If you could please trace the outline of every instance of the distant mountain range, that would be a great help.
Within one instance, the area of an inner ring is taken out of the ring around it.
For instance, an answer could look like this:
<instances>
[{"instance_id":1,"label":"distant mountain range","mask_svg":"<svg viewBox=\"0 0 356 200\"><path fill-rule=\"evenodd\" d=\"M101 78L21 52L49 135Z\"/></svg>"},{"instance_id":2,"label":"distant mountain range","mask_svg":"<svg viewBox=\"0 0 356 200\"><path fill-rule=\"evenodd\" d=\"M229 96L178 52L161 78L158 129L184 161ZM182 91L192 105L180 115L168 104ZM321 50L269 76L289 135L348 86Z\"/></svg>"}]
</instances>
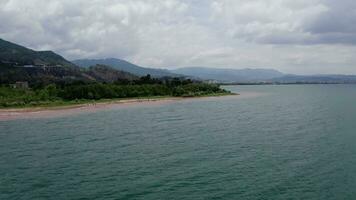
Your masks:
<instances>
[{"instance_id":1,"label":"distant mountain range","mask_svg":"<svg viewBox=\"0 0 356 200\"><path fill-rule=\"evenodd\" d=\"M328 74L330 75L287 75L280 77L275 78L268 80L267 81L271 83L279 83L284 84L297 83L301 83L314 84L312 83L321 84L323 83L328 84L336 83L355 84L356 82L356 75L334 75Z\"/></svg>"},{"instance_id":2,"label":"distant mountain range","mask_svg":"<svg viewBox=\"0 0 356 200\"><path fill-rule=\"evenodd\" d=\"M109 66L115 69L128 72L134 74L138 76L144 76L148 74L149 74L154 77L158 77L171 76L169 77L177 76L181 76L164 69L159 69L147 68L136 65L131 63L124 60L113 58L108 58L106 59L88 59L74 60L71 62L81 67L87 68L98 64L100 65L104 65Z\"/></svg>"},{"instance_id":3,"label":"distant mountain range","mask_svg":"<svg viewBox=\"0 0 356 200\"><path fill-rule=\"evenodd\" d=\"M221 82L252 82L269 80L275 78L280 77L285 75L277 70L269 69L220 69L216 68L198 67L184 67L186 68L181 68L171 71L178 74L182 74L188 76L195 77L206 80L215 80Z\"/></svg>"},{"instance_id":4,"label":"distant mountain range","mask_svg":"<svg viewBox=\"0 0 356 200\"><path fill-rule=\"evenodd\" d=\"M114 58L102 59L89 59L75 60L71 62L52 51L37 51L0 39L0 83L11 83L17 81L42 82L49 83L55 81L71 81L75 80L88 81L111 82L121 79L130 80L138 79L141 76L150 75L157 78L168 77L184 77L193 79L206 80L222 83L252 84L256 83L271 84L275 83L279 84L308 83L356 83L356 75L313 75L307 76L288 74L283 73L273 69L226 69L202 67L186 67L173 70L147 68L136 65L124 60Z\"/></svg>"},{"instance_id":5,"label":"distant mountain range","mask_svg":"<svg viewBox=\"0 0 356 200\"><path fill-rule=\"evenodd\" d=\"M272 69L227 69L212 68L202 67L188 67L184 68L181 68L171 71L175 73L197 78L204 80L212 80L221 83L251 84L261 83L262 84L296 84L300 83L313 84L313 83L317 84L326 83L324 84L337 83L356 83L356 75L303 75L285 74L276 70Z\"/></svg>"}]
</instances>

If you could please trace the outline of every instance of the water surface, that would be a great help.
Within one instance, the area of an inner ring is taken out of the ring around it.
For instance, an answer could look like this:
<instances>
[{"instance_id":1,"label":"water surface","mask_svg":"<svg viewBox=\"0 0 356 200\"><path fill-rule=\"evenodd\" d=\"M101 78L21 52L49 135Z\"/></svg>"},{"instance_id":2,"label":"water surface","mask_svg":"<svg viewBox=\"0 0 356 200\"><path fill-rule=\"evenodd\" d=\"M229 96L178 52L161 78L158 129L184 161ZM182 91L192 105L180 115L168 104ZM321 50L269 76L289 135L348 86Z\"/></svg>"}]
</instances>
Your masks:
<instances>
[{"instance_id":1,"label":"water surface","mask_svg":"<svg viewBox=\"0 0 356 200\"><path fill-rule=\"evenodd\" d=\"M30 119L0 122L0 199L146 199L150 200L163 199L356 199L356 85L291 85L289 86L229 86L228 89L244 94L261 94L243 98L228 97L188 100L159 105L148 105L124 107L49 119Z\"/></svg>"}]
</instances>

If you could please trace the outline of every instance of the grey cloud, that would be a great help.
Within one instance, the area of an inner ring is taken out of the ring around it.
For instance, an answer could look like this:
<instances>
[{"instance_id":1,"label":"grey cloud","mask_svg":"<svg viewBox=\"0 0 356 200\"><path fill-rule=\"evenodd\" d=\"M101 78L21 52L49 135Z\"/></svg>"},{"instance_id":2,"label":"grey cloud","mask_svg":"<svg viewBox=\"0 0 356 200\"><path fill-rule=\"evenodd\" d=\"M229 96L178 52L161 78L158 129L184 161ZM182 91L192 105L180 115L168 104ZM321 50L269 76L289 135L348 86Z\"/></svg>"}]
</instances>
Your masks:
<instances>
[{"instance_id":1,"label":"grey cloud","mask_svg":"<svg viewBox=\"0 0 356 200\"><path fill-rule=\"evenodd\" d=\"M212 6L215 11L215 20L224 25L224 29L231 34L233 38L249 42L253 42L265 44L295 44L304 45L327 44L339 44L356 45L356 26L352 26L356 23L356 2L353 0L300 0L296 2L295 0L275 1L268 0L262 1L258 0L254 1L248 1L242 0L238 1L227 0L215 1Z\"/></svg>"},{"instance_id":2,"label":"grey cloud","mask_svg":"<svg viewBox=\"0 0 356 200\"><path fill-rule=\"evenodd\" d=\"M319 43L331 44L336 43L355 45L356 43L356 26L353 25L356 24L356 2L353 0L325 0L324 2L328 9L328 10L322 13L314 20L310 23L306 25L304 30L313 34L317 38L312 42Z\"/></svg>"},{"instance_id":3,"label":"grey cloud","mask_svg":"<svg viewBox=\"0 0 356 200\"><path fill-rule=\"evenodd\" d=\"M356 72L354 67L356 48L356 29L353 25L356 21L355 11L356 3L351 0L208 0L90 0L0 0L0 37L38 50L52 49L68 59L114 57L126 59L144 66L157 67L173 67L197 65L216 67L232 66L237 68L273 66L282 71L294 73L302 72L307 73L319 70L323 72Z\"/></svg>"},{"instance_id":4,"label":"grey cloud","mask_svg":"<svg viewBox=\"0 0 356 200\"><path fill-rule=\"evenodd\" d=\"M21 43L36 49L52 49L56 50L70 58L79 57L94 57L107 56L126 57L136 53L139 49L141 40L138 35L144 28L152 23L168 23L175 19L171 16L184 9L184 5L174 0L168 0L161 3L152 0L118 1L111 1L105 0L101 1L71 0L56 1L40 0L25 1L15 0L0 0L2 5L0 9L0 36L13 41Z\"/></svg>"}]
</instances>

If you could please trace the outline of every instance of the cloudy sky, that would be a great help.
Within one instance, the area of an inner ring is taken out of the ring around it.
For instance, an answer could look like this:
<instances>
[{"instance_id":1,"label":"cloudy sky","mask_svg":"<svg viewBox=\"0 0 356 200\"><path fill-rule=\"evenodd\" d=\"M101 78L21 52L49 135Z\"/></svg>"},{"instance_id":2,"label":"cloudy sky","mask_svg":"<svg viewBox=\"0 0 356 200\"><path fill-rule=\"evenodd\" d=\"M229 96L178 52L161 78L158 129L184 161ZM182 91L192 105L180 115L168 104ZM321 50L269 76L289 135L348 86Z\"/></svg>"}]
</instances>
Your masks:
<instances>
[{"instance_id":1,"label":"cloudy sky","mask_svg":"<svg viewBox=\"0 0 356 200\"><path fill-rule=\"evenodd\" d=\"M37 50L53 50L68 59L113 57L126 59L140 65L159 68L173 68L185 66L198 66L240 68L250 67L255 68L274 68L287 73L309 74L338 73L356 74L356 0L350 0L0 0L0 37Z\"/></svg>"}]
</instances>

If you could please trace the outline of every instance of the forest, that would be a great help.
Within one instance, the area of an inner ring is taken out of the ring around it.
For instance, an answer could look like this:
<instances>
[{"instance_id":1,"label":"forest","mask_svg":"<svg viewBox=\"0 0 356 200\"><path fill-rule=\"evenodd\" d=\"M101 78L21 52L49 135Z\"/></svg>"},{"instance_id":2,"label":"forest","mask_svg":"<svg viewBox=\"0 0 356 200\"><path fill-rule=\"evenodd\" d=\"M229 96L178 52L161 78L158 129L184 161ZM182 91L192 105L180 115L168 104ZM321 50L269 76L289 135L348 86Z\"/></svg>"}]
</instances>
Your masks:
<instances>
[{"instance_id":1,"label":"forest","mask_svg":"<svg viewBox=\"0 0 356 200\"><path fill-rule=\"evenodd\" d=\"M103 100L115 99L153 97L166 97L170 96L175 97L188 97L211 96L229 94L231 93L219 87L219 85L193 81L189 79L169 78L171 79L157 79L153 78L149 75L146 75L137 80L118 80L112 83L86 82L80 81L70 82L72 83L62 82L54 83L47 85L37 85L30 88L14 88L8 85L4 85L0 86L0 107L4 108L9 107L44 106L83 103L91 101L92 102Z\"/></svg>"}]
</instances>

